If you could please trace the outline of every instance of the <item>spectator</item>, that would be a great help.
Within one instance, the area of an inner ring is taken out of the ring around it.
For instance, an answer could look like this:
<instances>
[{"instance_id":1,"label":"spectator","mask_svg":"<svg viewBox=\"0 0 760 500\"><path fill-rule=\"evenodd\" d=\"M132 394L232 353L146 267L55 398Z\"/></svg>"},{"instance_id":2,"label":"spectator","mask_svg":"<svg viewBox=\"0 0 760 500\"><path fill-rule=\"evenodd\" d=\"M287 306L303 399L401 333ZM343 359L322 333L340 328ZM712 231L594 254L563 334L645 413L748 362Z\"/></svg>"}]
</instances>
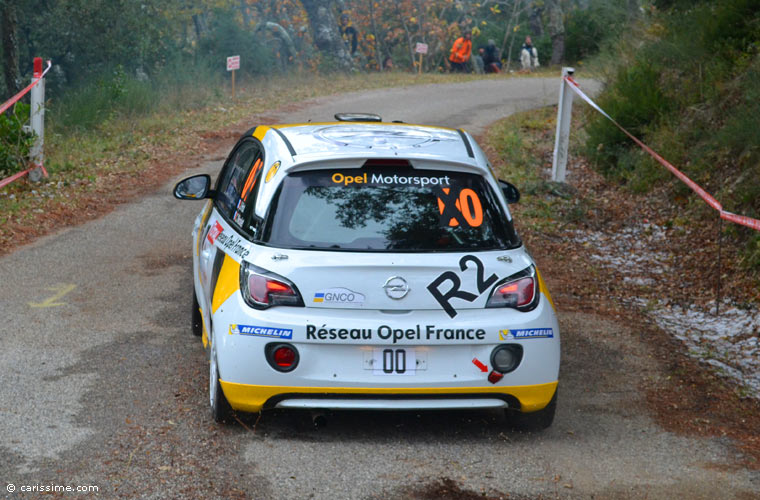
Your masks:
<instances>
[{"instance_id":1,"label":"spectator","mask_svg":"<svg viewBox=\"0 0 760 500\"><path fill-rule=\"evenodd\" d=\"M493 39L489 39L487 45L483 51L483 58L484 68L486 73L500 73L502 66L500 54L500 50L497 48Z\"/></svg>"},{"instance_id":2,"label":"spectator","mask_svg":"<svg viewBox=\"0 0 760 500\"><path fill-rule=\"evenodd\" d=\"M536 48L532 46L531 36L526 36L525 42L522 46L521 53L521 63L523 71L530 71L533 69L537 69L539 66L538 56Z\"/></svg>"},{"instance_id":3,"label":"spectator","mask_svg":"<svg viewBox=\"0 0 760 500\"><path fill-rule=\"evenodd\" d=\"M474 54L472 57L473 64L476 74L482 74L485 72L484 61L483 57L485 50L482 46L478 50L478 54Z\"/></svg>"},{"instance_id":4,"label":"spectator","mask_svg":"<svg viewBox=\"0 0 760 500\"><path fill-rule=\"evenodd\" d=\"M460 72L464 73L469 72L467 65L471 57L472 46L471 39L471 31L465 31L464 35L456 40L453 45L450 54L449 61L451 64L452 72Z\"/></svg>"},{"instance_id":5,"label":"spectator","mask_svg":"<svg viewBox=\"0 0 760 500\"><path fill-rule=\"evenodd\" d=\"M354 56L357 50L358 40L358 31L353 27L349 16L347 13L343 13L340 18L340 32L346 46L351 48L350 49L351 56Z\"/></svg>"}]
</instances>

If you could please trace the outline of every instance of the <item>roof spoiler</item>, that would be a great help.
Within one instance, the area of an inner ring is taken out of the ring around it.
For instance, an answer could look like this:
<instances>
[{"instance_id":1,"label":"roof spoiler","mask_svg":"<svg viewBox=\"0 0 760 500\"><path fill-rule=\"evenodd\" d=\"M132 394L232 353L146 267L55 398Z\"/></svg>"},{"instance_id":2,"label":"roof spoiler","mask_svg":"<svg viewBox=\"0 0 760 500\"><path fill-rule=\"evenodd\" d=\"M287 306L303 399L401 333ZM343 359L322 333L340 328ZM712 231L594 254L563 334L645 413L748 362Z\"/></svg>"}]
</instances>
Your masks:
<instances>
[{"instance_id":1,"label":"roof spoiler","mask_svg":"<svg viewBox=\"0 0 760 500\"><path fill-rule=\"evenodd\" d=\"M337 121L360 122L382 122L382 119L379 115L371 113L337 113L333 116Z\"/></svg>"}]
</instances>

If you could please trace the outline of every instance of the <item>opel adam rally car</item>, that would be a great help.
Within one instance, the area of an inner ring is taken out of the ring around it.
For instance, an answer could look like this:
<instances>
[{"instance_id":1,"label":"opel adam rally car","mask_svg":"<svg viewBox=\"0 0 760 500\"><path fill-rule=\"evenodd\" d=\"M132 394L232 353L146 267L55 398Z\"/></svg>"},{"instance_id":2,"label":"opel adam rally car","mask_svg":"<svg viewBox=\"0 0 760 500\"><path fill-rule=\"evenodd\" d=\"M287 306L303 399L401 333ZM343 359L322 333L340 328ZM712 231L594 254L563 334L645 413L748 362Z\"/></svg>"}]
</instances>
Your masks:
<instances>
[{"instance_id":1,"label":"opel adam rally car","mask_svg":"<svg viewBox=\"0 0 760 500\"><path fill-rule=\"evenodd\" d=\"M560 358L560 334L552 300L536 266L515 231L508 204L520 199L515 186L495 178L485 155L468 133L453 129L382 122L374 115L336 115L337 122L259 126L248 131L233 149L213 187L209 175L190 176L177 184L173 195L181 199L207 200L193 227L193 332L201 337L209 358L209 396L214 419L223 422L231 411L257 412L272 408L401 410L503 408L519 426L537 429L550 426L555 412Z\"/></svg>"}]
</instances>

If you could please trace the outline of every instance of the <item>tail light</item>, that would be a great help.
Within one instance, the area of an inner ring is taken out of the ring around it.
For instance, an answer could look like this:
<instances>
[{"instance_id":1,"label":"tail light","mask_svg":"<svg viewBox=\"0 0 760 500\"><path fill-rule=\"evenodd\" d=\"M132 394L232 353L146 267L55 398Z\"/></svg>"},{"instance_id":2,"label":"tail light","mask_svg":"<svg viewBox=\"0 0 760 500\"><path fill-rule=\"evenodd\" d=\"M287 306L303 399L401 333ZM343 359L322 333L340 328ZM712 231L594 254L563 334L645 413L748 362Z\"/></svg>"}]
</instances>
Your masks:
<instances>
[{"instance_id":1,"label":"tail light","mask_svg":"<svg viewBox=\"0 0 760 500\"><path fill-rule=\"evenodd\" d=\"M265 309L269 307L280 305L287 306L304 306L303 300L295 285L285 278L243 261L241 266L240 277L241 292L246 303L250 306L257 309Z\"/></svg>"},{"instance_id":2,"label":"tail light","mask_svg":"<svg viewBox=\"0 0 760 500\"><path fill-rule=\"evenodd\" d=\"M298 364L299 360L299 353L293 345L285 343L271 343L266 345L265 350L265 355L268 362L275 370L282 372L288 372L294 370Z\"/></svg>"},{"instance_id":3,"label":"tail light","mask_svg":"<svg viewBox=\"0 0 760 500\"><path fill-rule=\"evenodd\" d=\"M524 270L507 278L495 286L486 305L487 308L498 308L502 307L513 308L523 311L528 311L534 309L538 304L540 294L538 288L538 283L535 268L532 266Z\"/></svg>"}]
</instances>

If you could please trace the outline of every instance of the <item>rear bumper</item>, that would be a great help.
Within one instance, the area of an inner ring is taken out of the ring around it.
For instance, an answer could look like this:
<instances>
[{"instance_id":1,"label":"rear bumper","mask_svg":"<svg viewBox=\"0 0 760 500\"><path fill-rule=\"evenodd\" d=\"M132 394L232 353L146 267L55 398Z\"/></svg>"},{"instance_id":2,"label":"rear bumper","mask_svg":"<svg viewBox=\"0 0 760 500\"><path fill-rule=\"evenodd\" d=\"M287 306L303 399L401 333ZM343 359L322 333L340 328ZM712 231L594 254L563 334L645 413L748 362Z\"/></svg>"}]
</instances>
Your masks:
<instances>
[{"instance_id":1,"label":"rear bumper","mask_svg":"<svg viewBox=\"0 0 760 500\"><path fill-rule=\"evenodd\" d=\"M220 381L222 389L233 410L249 412L258 412L264 409L275 408L297 408L391 410L466 409L482 408L515 407L526 413L540 410L548 405L557 389L558 382L534 385L518 386L465 388L461 387L412 388L306 387L290 387L251 385Z\"/></svg>"}]
</instances>

